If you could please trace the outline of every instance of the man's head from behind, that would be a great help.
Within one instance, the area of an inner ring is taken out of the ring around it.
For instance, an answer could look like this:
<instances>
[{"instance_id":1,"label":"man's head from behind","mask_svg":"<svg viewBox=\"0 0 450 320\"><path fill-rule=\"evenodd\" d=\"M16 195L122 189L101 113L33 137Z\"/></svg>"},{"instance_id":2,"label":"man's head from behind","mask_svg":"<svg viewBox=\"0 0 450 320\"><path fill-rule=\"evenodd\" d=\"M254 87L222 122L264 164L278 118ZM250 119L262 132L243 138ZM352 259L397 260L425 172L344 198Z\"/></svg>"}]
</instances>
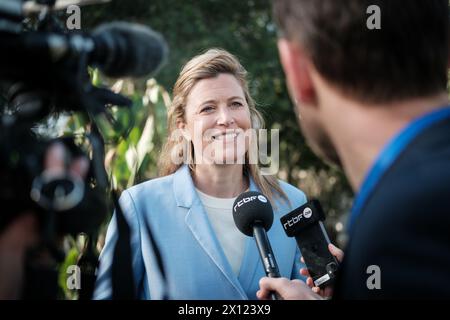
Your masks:
<instances>
[{"instance_id":1,"label":"man's head from behind","mask_svg":"<svg viewBox=\"0 0 450 320\"><path fill-rule=\"evenodd\" d=\"M374 105L388 105L394 102L430 96L446 90L447 80L448 46L448 0L410 0L406 1L386 0L274 0L274 15L281 32L279 43L280 56L287 78L291 97L296 101L298 114L302 117L301 126L308 141L314 150L334 162L339 161L330 136L324 123L322 108L325 100L322 94L331 90L337 94L356 103Z\"/></svg>"}]
</instances>

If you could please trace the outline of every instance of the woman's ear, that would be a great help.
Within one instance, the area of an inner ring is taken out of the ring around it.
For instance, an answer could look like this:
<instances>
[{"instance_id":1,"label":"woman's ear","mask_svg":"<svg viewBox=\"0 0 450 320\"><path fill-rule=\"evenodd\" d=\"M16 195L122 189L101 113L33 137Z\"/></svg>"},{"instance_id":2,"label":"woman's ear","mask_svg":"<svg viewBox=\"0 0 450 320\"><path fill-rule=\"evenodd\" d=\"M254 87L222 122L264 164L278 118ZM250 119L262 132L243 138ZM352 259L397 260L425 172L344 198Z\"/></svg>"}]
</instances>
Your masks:
<instances>
[{"instance_id":1,"label":"woman's ear","mask_svg":"<svg viewBox=\"0 0 450 320\"><path fill-rule=\"evenodd\" d=\"M184 130L186 125L184 121L180 119L176 121L176 125L177 129Z\"/></svg>"},{"instance_id":2,"label":"woman's ear","mask_svg":"<svg viewBox=\"0 0 450 320\"><path fill-rule=\"evenodd\" d=\"M176 126L179 131L184 138L189 141L190 140L190 135L186 128L186 123L182 120L180 119L176 121Z\"/></svg>"}]
</instances>

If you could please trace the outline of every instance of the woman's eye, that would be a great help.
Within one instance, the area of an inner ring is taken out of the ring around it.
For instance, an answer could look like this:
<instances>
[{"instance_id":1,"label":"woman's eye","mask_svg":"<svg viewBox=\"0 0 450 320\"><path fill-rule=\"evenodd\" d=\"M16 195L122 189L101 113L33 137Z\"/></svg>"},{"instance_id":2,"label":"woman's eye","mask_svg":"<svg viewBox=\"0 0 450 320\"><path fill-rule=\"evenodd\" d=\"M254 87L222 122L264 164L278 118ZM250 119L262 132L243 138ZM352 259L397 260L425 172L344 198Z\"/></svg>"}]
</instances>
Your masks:
<instances>
[{"instance_id":1,"label":"woman's eye","mask_svg":"<svg viewBox=\"0 0 450 320\"><path fill-rule=\"evenodd\" d=\"M200 112L209 112L213 110L214 108L211 106L207 106L203 108L202 108Z\"/></svg>"},{"instance_id":2,"label":"woman's eye","mask_svg":"<svg viewBox=\"0 0 450 320\"><path fill-rule=\"evenodd\" d=\"M235 101L237 102L233 102L232 105L234 107L239 107L243 106L243 104L239 102Z\"/></svg>"}]
</instances>

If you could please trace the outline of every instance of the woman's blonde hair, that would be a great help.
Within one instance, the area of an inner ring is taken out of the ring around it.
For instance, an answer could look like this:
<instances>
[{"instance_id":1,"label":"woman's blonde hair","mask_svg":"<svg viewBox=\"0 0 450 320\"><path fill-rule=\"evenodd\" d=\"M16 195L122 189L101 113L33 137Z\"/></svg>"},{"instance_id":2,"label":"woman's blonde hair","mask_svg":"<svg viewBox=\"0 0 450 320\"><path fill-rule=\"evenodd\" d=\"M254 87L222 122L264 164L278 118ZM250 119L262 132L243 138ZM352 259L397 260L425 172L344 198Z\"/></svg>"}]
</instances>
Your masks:
<instances>
[{"instance_id":1,"label":"woman's blonde hair","mask_svg":"<svg viewBox=\"0 0 450 320\"><path fill-rule=\"evenodd\" d=\"M180 135L178 140L172 138L172 133L177 129L177 125L180 121L185 122L185 114L186 102L189 94L196 83L201 80L216 77L222 73L231 74L238 80L244 92L245 98L249 108L251 121L253 129L262 129L264 126L264 121L262 116L256 108L255 103L250 95L247 83L247 72L235 56L222 49L214 48L192 58L182 69L173 89L173 99L168 111L168 138L163 147L159 161L160 175L164 176L172 174L180 168L183 164L173 161L173 155L178 152L177 156L184 159L184 163L188 163L191 170L195 170L194 157L194 151L192 142L187 140L184 136ZM249 175L252 177L256 185L271 201L274 205L274 196L279 197L289 202L287 196L281 188L275 176L267 175L261 175L260 170L257 164L248 163L249 156L247 151L244 167L244 174ZM180 143L185 144L185 147L180 148Z\"/></svg>"}]
</instances>

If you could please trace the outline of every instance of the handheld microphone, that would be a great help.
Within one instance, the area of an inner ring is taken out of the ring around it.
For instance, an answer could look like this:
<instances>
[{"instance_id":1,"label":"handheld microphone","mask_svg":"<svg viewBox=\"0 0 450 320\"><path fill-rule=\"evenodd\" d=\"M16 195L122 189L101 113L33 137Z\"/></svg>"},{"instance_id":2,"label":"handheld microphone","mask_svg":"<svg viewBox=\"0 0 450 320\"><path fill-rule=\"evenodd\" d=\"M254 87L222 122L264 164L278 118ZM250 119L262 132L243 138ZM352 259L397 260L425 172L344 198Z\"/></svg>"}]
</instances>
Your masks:
<instances>
[{"instance_id":1,"label":"handheld microphone","mask_svg":"<svg viewBox=\"0 0 450 320\"><path fill-rule=\"evenodd\" d=\"M295 237L297 243L305 262L307 268L313 281L315 286L323 288L333 282L337 273L339 264L337 260L329 251L328 246L330 242L322 221L326 220L321 206L318 200L311 200L302 206L294 210L280 219L282 225L288 237Z\"/></svg>"},{"instance_id":2,"label":"handheld microphone","mask_svg":"<svg viewBox=\"0 0 450 320\"><path fill-rule=\"evenodd\" d=\"M266 232L271 228L273 221L273 209L268 199L262 194L258 192L250 191L238 196L233 205L233 219L238 229L247 236L254 237L265 272L266 276L273 278L277 278L281 276ZM277 294L273 293L271 294L272 300L280 300L280 298Z\"/></svg>"}]
</instances>

